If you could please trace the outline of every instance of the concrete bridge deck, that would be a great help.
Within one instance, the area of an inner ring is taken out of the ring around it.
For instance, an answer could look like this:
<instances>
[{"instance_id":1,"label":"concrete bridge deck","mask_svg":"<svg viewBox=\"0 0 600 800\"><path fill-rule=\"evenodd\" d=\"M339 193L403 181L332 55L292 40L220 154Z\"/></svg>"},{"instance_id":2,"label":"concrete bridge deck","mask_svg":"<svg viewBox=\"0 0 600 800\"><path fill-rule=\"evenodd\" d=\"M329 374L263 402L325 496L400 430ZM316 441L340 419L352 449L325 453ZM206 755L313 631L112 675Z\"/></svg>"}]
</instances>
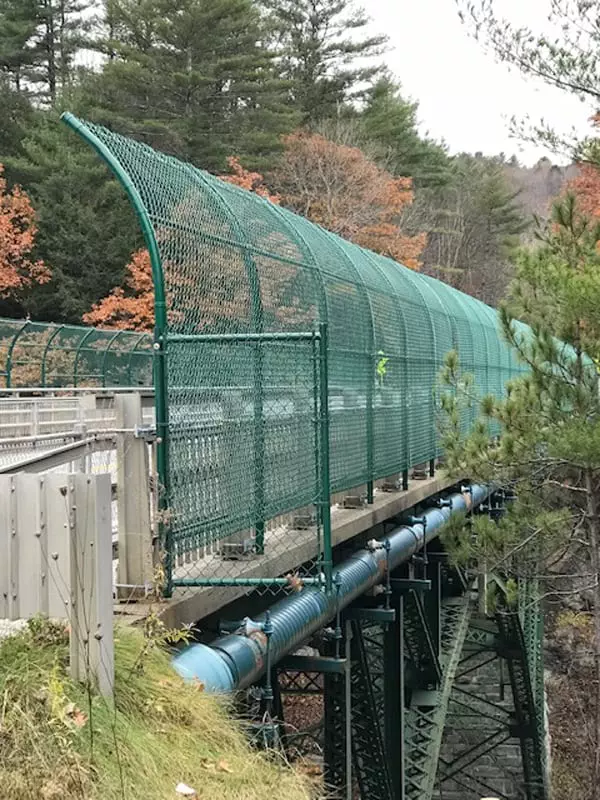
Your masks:
<instances>
[{"instance_id":1,"label":"concrete bridge deck","mask_svg":"<svg viewBox=\"0 0 600 800\"><path fill-rule=\"evenodd\" d=\"M373 504L356 509L332 508L332 541L334 548L367 533L378 538L384 534L378 526L434 495L456 484L456 480L440 474L435 477L409 481L408 489L391 492L376 491ZM269 532L265 539L265 553L238 560L222 562L223 577L235 578L277 577L292 571L315 556L315 530L310 528L303 530L289 529L286 534L287 548L282 552L280 539L278 549L269 548ZM172 597L162 605L160 615L167 626L174 627L192 623L213 614L251 591L248 587L202 587L198 588L176 588ZM219 557L213 554L178 568L182 577L206 574L216 577L215 563ZM122 616L133 619L143 617L148 610L144 601L134 604L122 604L116 608Z\"/></svg>"}]
</instances>

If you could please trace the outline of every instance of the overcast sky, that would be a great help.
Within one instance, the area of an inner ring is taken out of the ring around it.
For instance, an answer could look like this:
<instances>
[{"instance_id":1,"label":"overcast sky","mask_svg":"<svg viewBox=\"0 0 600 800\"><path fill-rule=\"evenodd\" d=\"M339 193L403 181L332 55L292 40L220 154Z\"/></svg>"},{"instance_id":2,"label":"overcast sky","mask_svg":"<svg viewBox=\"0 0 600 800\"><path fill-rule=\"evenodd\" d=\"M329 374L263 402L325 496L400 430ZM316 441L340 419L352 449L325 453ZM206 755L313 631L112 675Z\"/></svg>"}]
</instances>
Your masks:
<instances>
[{"instance_id":1,"label":"overcast sky","mask_svg":"<svg viewBox=\"0 0 600 800\"><path fill-rule=\"evenodd\" d=\"M362 4L372 18L372 29L389 34L391 47L384 60L402 84L405 93L418 100L423 130L446 141L452 151L517 154L521 161L530 164L548 152L533 145L521 143L509 136L509 121L512 115L523 118L529 115L534 122L543 117L557 129L568 131L574 126L581 134L590 131L587 121L593 110L572 96L532 79L525 79L505 64L496 63L492 55L486 54L479 43L470 38L458 15L455 0L363 0ZM520 24L528 24L538 29L546 24L550 0L497 0L497 7L510 19Z\"/></svg>"}]
</instances>

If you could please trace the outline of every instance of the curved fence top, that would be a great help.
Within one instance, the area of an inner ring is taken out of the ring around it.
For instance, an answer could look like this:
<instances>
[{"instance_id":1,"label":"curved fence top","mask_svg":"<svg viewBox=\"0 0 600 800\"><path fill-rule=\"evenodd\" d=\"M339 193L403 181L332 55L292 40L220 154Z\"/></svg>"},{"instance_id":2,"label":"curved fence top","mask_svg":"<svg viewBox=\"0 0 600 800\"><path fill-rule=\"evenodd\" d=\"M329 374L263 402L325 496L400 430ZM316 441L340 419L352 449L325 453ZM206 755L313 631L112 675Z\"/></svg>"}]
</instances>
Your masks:
<instances>
[{"instance_id":1,"label":"curved fence top","mask_svg":"<svg viewBox=\"0 0 600 800\"><path fill-rule=\"evenodd\" d=\"M27 320L0 319L0 389L7 388L148 387L152 386L152 338L151 334L120 330L105 330L89 327L35 322Z\"/></svg>"}]
</instances>

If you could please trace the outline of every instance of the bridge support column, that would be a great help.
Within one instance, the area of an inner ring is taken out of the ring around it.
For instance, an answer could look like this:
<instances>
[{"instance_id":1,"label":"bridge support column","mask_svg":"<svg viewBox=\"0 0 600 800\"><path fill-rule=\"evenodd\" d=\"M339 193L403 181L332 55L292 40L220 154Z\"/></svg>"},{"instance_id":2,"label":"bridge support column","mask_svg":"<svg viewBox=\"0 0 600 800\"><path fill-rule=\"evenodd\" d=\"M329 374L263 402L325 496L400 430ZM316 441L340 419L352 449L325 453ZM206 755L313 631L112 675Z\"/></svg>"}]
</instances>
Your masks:
<instances>
[{"instance_id":1,"label":"bridge support column","mask_svg":"<svg viewBox=\"0 0 600 800\"><path fill-rule=\"evenodd\" d=\"M390 602L395 612L395 620L387 625L384 634L384 697L385 701L384 722L385 746L394 800L404 800L405 796L404 756L405 714L404 645L404 627L403 612L404 600L402 594L394 594Z\"/></svg>"},{"instance_id":2,"label":"bridge support column","mask_svg":"<svg viewBox=\"0 0 600 800\"><path fill-rule=\"evenodd\" d=\"M344 641L346 666L343 673L324 673L324 775L327 788L335 792L335 797L341 800L352 800L352 740L351 719L352 709L350 673L351 667L351 639L352 635L350 622L346 621L344 625L345 637Z\"/></svg>"},{"instance_id":3,"label":"bridge support column","mask_svg":"<svg viewBox=\"0 0 600 800\"><path fill-rule=\"evenodd\" d=\"M442 594L442 585L440 555L432 553L428 555L428 562L426 566L426 577L431 583L431 589L423 593L423 602L427 621L430 631L435 654L438 659L441 652L441 616Z\"/></svg>"}]
</instances>

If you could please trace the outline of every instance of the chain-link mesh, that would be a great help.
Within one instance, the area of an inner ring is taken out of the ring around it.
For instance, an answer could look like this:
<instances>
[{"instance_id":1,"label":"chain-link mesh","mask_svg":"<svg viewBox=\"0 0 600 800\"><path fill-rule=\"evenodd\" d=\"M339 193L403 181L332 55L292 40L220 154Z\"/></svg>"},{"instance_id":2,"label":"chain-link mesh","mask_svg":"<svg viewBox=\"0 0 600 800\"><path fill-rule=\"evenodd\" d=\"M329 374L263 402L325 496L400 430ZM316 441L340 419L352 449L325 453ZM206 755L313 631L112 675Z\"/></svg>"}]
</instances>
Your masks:
<instances>
[{"instance_id":1,"label":"chain-link mesh","mask_svg":"<svg viewBox=\"0 0 600 800\"><path fill-rule=\"evenodd\" d=\"M102 330L88 327L5 319L0 319L0 388L17 388L34 387L38 388L152 386L152 335L122 330Z\"/></svg>"},{"instance_id":2,"label":"chain-link mesh","mask_svg":"<svg viewBox=\"0 0 600 800\"><path fill-rule=\"evenodd\" d=\"M97 150L121 181L138 212L152 257L157 301L157 346L164 354L165 381L158 377L157 392L164 394L161 462L170 534L179 559L194 561L209 540L223 542L256 526L257 460L264 445L266 463L273 459L273 477L264 477L264 520L305 505L309 498L305 476L314 456L314 442L306 433L307 421L289 423L286 408L297 402L294 395L283 397L280 387L303 373L303 357L299 349L281 360L274 354L273 373L264 384L264 425L268 441L262 445L252 432L254 410L247 410L238 386L239 402L228 398L232 381L251 388L256 375L256 355L251 346L234 349L217 342L203 344L190 338L173 344L172 336L306 331L326 322L328 331L330 491L346 490L393 475L435 458L440 452L436 432L434 388L447 351L457 349L464 369L474 373L477 391L500 394L509 375L519 370L501 336L496 311L436 280L410 270L388 258L369 252L270 202L126 137L66 115L66 122ZM278 407L279 422L272 425L266 411ZM205 384L210 403L198 394L198 380ZM462 424L469 425L476 412L468 408ZM167 314L159 318L164 300Z\"/></svg>"},{"instance_id":3,"label":"chain-link mesh","mask_svg":"<svg viewBox=\"0 0 600 800\"><path fill-rule=\"evenodd\" d=\"M170 418L169 435L169 504L177 512L170 525L168 564L172 585L210 585L224 582L278 586L272 580L303 562L298 577L319 579L324 569L320 513L323 494L321 466L319 374L320 337L310 334L252 335L174 336L169 339Z\"/></svg>"}]
</instances>

